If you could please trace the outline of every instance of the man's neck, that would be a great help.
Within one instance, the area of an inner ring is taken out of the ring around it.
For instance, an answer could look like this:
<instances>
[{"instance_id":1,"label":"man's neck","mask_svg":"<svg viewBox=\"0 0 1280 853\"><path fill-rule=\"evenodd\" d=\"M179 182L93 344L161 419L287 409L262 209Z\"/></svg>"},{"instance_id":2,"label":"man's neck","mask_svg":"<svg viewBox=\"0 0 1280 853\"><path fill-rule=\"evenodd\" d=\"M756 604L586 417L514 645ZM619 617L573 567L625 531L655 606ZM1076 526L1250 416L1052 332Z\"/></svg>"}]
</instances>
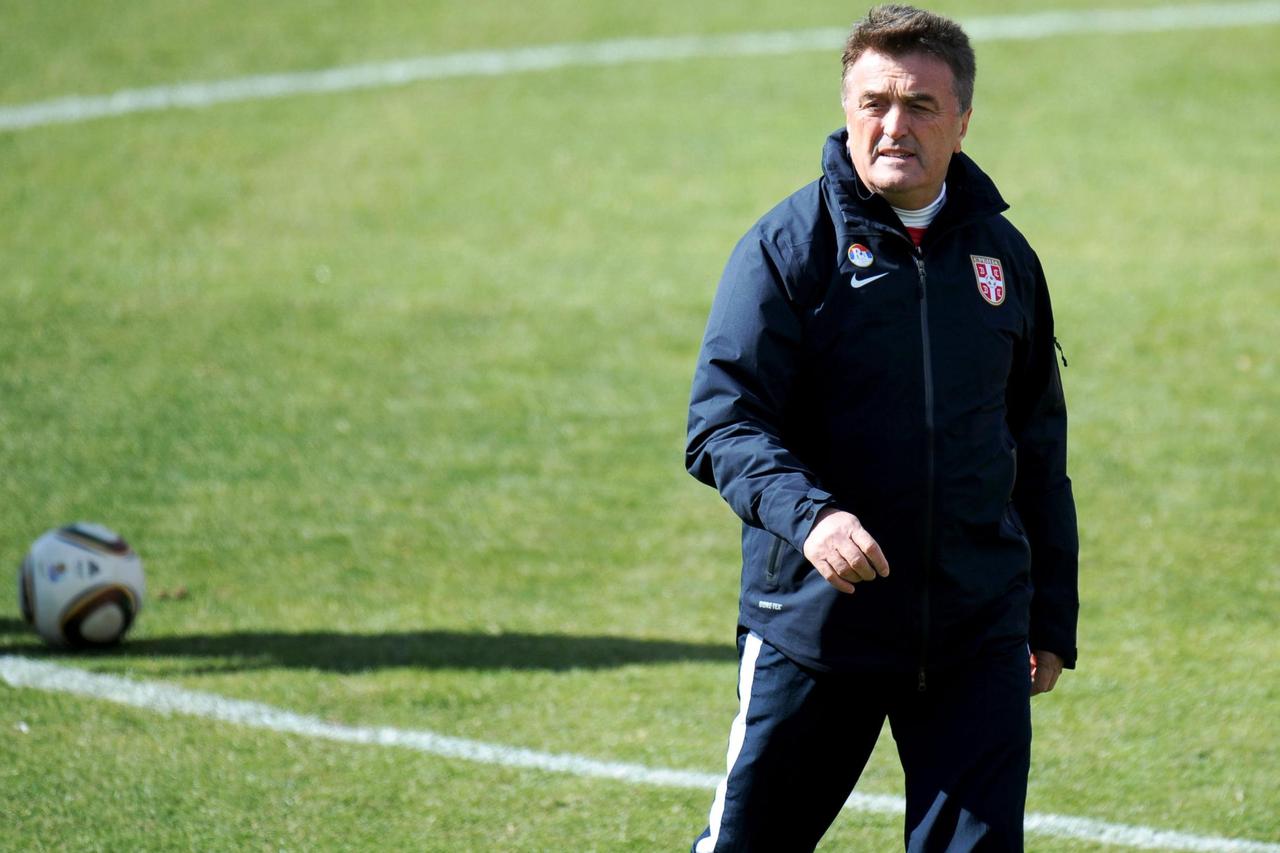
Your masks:
<instances>
[{"instance_id":1,"label":"man's neck","mask_svg":"<svg viewBox=\"0 0 1280 853\"><path fill-rule=\"evenodd\" d=\"M915 245L919 247L926 231L946 202L946 182L941 185L939 193L932 203L918 209L904 209L891 205L895 213L906 227Z\"/></svg>"}]
</instances>

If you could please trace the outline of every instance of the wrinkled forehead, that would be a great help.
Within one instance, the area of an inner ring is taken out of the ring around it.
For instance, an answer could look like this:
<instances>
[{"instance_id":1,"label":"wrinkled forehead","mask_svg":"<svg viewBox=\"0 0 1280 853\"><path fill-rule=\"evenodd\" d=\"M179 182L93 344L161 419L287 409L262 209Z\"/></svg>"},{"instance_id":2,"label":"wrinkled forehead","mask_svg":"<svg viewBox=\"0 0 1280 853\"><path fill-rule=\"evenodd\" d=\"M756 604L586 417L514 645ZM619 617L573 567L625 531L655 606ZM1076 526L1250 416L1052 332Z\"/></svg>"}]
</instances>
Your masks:
<instances>
[{"instance_id":1,"label":"wrinkled forehead","mask_svg":"<svg viewBox=\"0 0 1280 853\"><path fill-rule=\"evenodd\" d=\"M950 67L945 61L931 54L919 51L900 54L889 54L869 49L863 52L847 71L844 78L844 93L846 97L857 97L868 94L875 95L910 96L913 100L932 98L942 104L956 101L955 76Z\"/></svg>"}]
</instances>

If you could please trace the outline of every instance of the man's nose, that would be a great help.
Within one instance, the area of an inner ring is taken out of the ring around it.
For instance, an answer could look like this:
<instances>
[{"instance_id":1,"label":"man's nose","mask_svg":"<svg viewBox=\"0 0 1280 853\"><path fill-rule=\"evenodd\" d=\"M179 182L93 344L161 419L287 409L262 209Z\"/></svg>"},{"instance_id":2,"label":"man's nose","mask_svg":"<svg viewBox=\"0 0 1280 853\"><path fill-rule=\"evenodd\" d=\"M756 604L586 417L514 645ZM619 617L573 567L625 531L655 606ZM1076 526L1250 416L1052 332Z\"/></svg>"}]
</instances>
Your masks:
<instances>
[{"instance_id":1,"label":"man's nose","mask_svg":"<svg viewBox=\"0 0 1280 853\"><path fill-rule=\"evenodd\" d=\"M897 140L906 136L909 130L909 120L906 110L900 105L895 104L889 107L882 120L883 134L891 139Z\"/></svg>"}]
</instances>

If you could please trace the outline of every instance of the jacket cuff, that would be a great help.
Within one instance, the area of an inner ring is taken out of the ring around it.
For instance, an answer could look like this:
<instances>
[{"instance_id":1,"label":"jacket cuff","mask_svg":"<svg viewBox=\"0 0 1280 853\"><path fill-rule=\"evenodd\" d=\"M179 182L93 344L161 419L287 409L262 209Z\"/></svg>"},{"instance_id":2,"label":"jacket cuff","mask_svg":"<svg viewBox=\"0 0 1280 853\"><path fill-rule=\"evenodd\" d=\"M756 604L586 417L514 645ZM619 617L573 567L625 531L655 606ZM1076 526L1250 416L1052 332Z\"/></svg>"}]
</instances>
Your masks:
<instances>
[{"instance_id":1,"label":"jacket cuff","mask_svg":"<svg viewBox=\"0 0 1280 853\"><path fill-rule=\"evenodd\" d=\"M795 501L789 512L790 524L782 529L771 531L785 539L800 554L804 554L804 544L813 528L819 513L825 508L835 503L834 496L825 490L813 486Z\"/></svg>"},{"instance_id":2,"label":"jacket cuff","mask_svg":"<svg viewBox=\"0 0 1280 853\"><path fill-rule=\"evenodd\" d=\"M1075 669L1077 660L1077 649L1073 641L1064 636L1055 636L1055 631L1039 629L1033 626L1030 632L1029 643L1030 651L1046 651L1054 653L1063 660L1065 669Z\"/></svg>"}]
</instances>

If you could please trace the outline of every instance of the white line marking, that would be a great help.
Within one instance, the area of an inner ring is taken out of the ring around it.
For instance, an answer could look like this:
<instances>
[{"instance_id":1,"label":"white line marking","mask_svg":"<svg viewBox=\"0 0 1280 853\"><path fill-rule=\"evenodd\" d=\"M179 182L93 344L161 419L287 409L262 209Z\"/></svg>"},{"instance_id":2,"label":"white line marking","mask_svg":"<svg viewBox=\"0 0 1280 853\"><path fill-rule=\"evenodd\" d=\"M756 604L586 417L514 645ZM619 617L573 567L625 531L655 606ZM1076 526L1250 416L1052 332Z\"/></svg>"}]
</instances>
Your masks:
<instances>
[{"instance_id":1,"label":"white line marking","mask_svg":"<svg viewBox=\"0 0 1280 853\"><path fill-rule=\"evenodd\" d=\"M70 96L0 108L0 132L177 108L200 108L227 103L405 85L412 82L456 77L489 76L567 68L719 57L775 55L838 50L847 32L842 28L815 29L722 35L638 38L498 50L460 52L318 70L249 76L229 79L120 90L105 96ZM1021 40L1090 33L1106 34L1228 27L1280 23L1280 2L1260 2L1166 6L1146 9L1063 11L974 18L961 21L974 41Z\"/></svg>"},{"instance_id":2,"label":"white line marking","mask_svg":"<svg viewBox=\"0 0 1280 853\"><path fill-rule=\"evenodd\" d=\"M632 763L603 761L572 754L544 752L453 737L423 730L341 725L258 703L152 682L143 682L10 655L0 656L0 677L12 687L85 696L145 710L215 720L246 727L346 743L401 747L433 755L501 766L530 769L660 787L714 789L722 778L719 774L651 767ZM1192 834L1062 815L1029 813L1025 819L1027 833L1058 838L1071 838L1129 848L1200 853L1280 853L1280 844ZM853 793L845 806L856 811L901 816L906 805L900 796Z\"/></svg>"}]
</instances>

